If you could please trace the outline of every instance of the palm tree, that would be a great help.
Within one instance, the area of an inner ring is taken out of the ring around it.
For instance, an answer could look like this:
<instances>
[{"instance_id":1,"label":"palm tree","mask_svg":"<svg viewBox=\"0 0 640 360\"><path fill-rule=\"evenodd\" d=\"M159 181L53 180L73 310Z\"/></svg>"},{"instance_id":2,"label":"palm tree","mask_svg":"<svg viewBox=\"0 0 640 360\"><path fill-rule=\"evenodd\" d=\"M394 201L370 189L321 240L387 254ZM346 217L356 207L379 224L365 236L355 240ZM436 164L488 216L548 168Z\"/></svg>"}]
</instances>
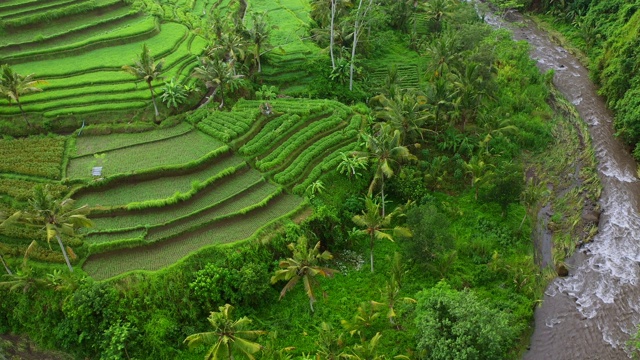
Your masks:
<instances>
[{"instance_id":1,"label":"palm tree","mask_svg":"<svg viewBox=\"0 0 640 360\"><path fill-rule=\"evenodd\" d=\"M427 46L424 54L432 59L427 68L426 74L431 79L445 77L449 74L451 68L457 68L462 60L460 54L460 38L455 32L449 31L444 33L440 36L432 40Z\"/></svg>"},{"instance_id":2,"label":"palm tree","mask_svg":"<svg viewBox=\"0 0 640 360\"><path fill-rule=\"evenodd\" d=\"M362 343L354 345L350 350L350 353L344 352L346 353L341 354L341 358L345 359L358 360L382 360L387 358L383 355L378 355L378 351L377 349L380 339L382 335L378 332L370 341L362 341Z\"/></svg>"},{"instance_id":3,"label":"palm tree","mask_svg":"<svg viewBox=\"0 0 640 360\"><path fill-rule=\"evenodd\" d=\"M253 22L252 28L248 29L248 35L251 41L252 41L254 58L257 63L258 68L257 72L260 73L261 71L261 62L260 60L262 52L268 45L268 41L269 35L271 28L268 24L266 12L258 14L254 13L252 16Z\"/></svg>"},{"instance_id":4,"label":"palm tree","mask_svg":"<svg viewBox=\"0 0 640 360\"><path fill-rule=\"evenodd\" d=\"M405 146L408 142L417 140L417 137L424 141L423 133L428 130L423 127L427 119L434 117L426 110L427 98L412 91L401 91L396 93L391 98L381 94L370 99L380 107L376 108L375 116L379 119L386 121L395 130L400 131L400 144Z\"/></svg>"},{"instance_id":5,"label":"palm tree","mask_svg":"<svg viewBox=\"0 0 640 360\"><path fill-rule=\"evenodd\" d=\"M400 301L406 303L416 303L416 300L408 297L399 297L402 280L404 273L402 258L400 254L396 252L393 257L392 264L390 271L389 278L387 279L385 287L381 290L382 300L381 302L377 302L373 301L371 302L374 309L386 312L385 316L387 317L392 325L395 324L395 317L397 316L394 305Z\"/></svg>"},{"instance_id":6,"label":"palm tree","mask_svg":"<svg viewBox=\"0 0 640 360\"><path fill-rule=\"evenodd\" d=\"M352 319L350 320L341 320L342 327L352 336L356 334L359 336L360 340L364 342L367 336L367 333L370 332L381 313L375 309L373 301L365 301L360 303Z\"/></svg>"},{"instance_id":7,"label":"palm tree","mask_svg":"<svg viewBox=\"0 0 640 360\"><path fill-rule=\"evenodd\" d=\"M146 44L144 44L141 55L135 61L133 66L126 65L121 68L126 72L134 76L140 80L144 80L147 84L151 93L154 108L156 121L158 119L159 115L152 83L154 80L161 79L161 75L164 64L164 58L156 63Z\"/></svg>"},{"instance_id":8,"label":"palm tree","mask_svg":"<svg viewBox=\"0 0 640 360\"><path fill-rule=\"evenodd\" d=\"M237 89L241 84L243 75L235 73L232 63L226 63L218 59L200 58L201 64L193 70L192 76L202 81L209 90L213 89L213 91L209 98L205 103L206 104L211 101L215 94L220 90L220 110L224 105L224 92L225 88L232 90Z\"/></svg>"},{"instance_id":9,"label":"palm tree","mask_svg":"<svg viewBox=\"0 0 640 360\"><path fill-rule=\"evenodd\" d=\"M20 101L21 96L31 93L40 92L43 90L37 86L46 82L34 79L35 74L30 74L26 76L23 76L13 71L13 70L10 66L5 64L1 68L2 74L0 78L0 94L8 99L10 105L12 101L15 101L19 108L27 125L31 128L31 125L28 119Z\"/></svg>"},{"instance_id":10,"label":"palm tree","mask_svg":"<svg viewBox=\"0 0 640 360\"><path fill-rule=\"evenodd\" d=\"M367 151L356 153L367 157L375 162L376 166L374 176L370 185L368 193L371 196L376 186L380 183L382 202L382 215L384 218L385 212L385 203L384 184L385 178L391 178L395 173L393 169L400 161L413 159L415 158L406 147L401 145L401 132L398 130L392 130L390 125L383 123L379 123L377 130L374 134L369 134L365 135L366 139Z\"/></svg>"},{"instance_id":11,"label":"palm tree","mask_svg":"<svg viewBox=\"0 0 640 360\"><path fill-rule=\"evenodd\" d=\"M217 39L217 44L208 50L208 56L213 59L222 58L224 63L230 63L233 69L236 61L244 59L245 55L246 44L243 38L239 34L229 31L222 33L221 37Z\"/></svg>"},{"instance_id":12,"label":"palm tree","mask_svg":"<svg viewBox=\"0 0 640 360\"><path fill-rule=\"evenodd\" d=\"M10 292L21 290L25 293L32 289L36 289L46 285L46 281L43 279L35 275L31 267L24 266L15 273L2 275L2 278L6 280L0 282L0 288L8 288Z\"/></svg>"},{"instance_id":13,"label":"palm tree","mask_svg":"<svg viewBox=\"0 0 640 360\"><path fill-rule=\"evenodd\" d=\"M399 302L399 301L407 303L416 303L416 300L409 297L399 297L400 289L400 285L394 278L388 279L384 288L381 292L383 298L383 302L376 302L372 301L372 306L377 310L386 312L385 314L391 325L395 324L395 318L397 315L395 309L395 304Z\"/></svg>"},{"instance_id":14,"label":"palm tree","mask_svg":"<svg viewBox=\"0 0 640 360\"><path fill-rule=\"evenodd\" d=\"M293 252L293 257L282 260L279 264L280 270L276 270L275 274L271 279L272 284L282 280L288 281L280 293L280 299L301 280L302 280L306 292L309 298L310 307L312 312L314 311L313 304L316 300L314 289L318 284L317 276L327 277L332 278L338 271L333 269L322 267L317 264L321 261L331 260L333 256L327 251L320 253L320 241L313 248L309 248L307 238L303 236L298 239L297 244L289 243L288 248Z\"/></svg>"},{"instance_id":15,"label":"palm tree","mask_svg":"<svg viewBox=\"0 0 640 360\"><path fill-rule=\"evenodd\" d=\"M34 194L33 198L29 200L29 208L24 212L19 212L13 215L20 218L21 221L33 226L45 226L47 243L56 238L70 272L73 272L68 253L61 239L61 235L74 236L76 228L93 226L93 223L86 217L89 213L89 209L87 205L77 208L75 206L75 201L69 198L64 200L54 199L49 190L48 186L37 185L34 189Z\"/></svg>"},{"instance_id":16,"label":"palm tree","mask_svg":"<svg viewBox=\"0 0 640 360\"><path fill-rule=\"evenodd\" d=\"M460 114L462 118L462 131L464 131L467 122L474 120L481 106L483 98L487 95L486 89L487 85L483 75L479 64L474 62L470 62L465 65L463 71L454 71L454 80L453 85L455 89L454 95L457 99L455 101L460 108Z\"/></svg>"},{"instance_id":17,"label":"palm tree","mask_svg":"<svg viewBox=\"0 0 640 360\"><path fill-rule=\"evenodd\" d=\"M357 170L362 170L366 169L367 163L367 158L363 157L360 157L353 153L348 155L342 152L340 154L342 160L341 161L337 168L339 173L347 175L349 179L358 178L362 174Z\"/></svg>"},{"instance_id":18,"label":"palm tree","mask_svg":"<svg viewBox=\"0 0 640 360\"><path fill-rule=\"evenodd\" d=\"M391 19L391 25L395 28L405 33L409 32L408 31L408 27L415 15L417 2L414 0L394 0L389 6L388 12Z\"/></svg>"},{"instance_id":19,"label":"palm tree","mask_svg":"<svg viewBox=\"0 0 640 360\"><path fill-rule=\"evenodd\" d=\"M356 215L351 219L356 225L362 228L358 233L368 235L370 239L370 258L371 272L374 273L374 267L373 250L376 239L385 239L394 242L393 237L398 235L407 237L411 237L412 235L409 229L397 226L393 228L389 228L393 217L399 214L402 210L399 206L393 212L387 215L381 214L381 205L371 197L365 198L365 209L361 215ZM388 233L390 230L394 235Z\"/></svg>"},{"instance_id":20,"label":"palm tree","mask_svg":"<svg viewBox=\"0 0 640 360\"><path fill-rule=\"evenodd\" d=\"M234 360L234 354L241 354L252 360L254 359L253 354L261 350L262 346L252 341L267 332L259 330L247 330L252 321L246 317L235 320L230 316L234 306L227 304L219 307L220 312L212 312L208 318L209 322L213 328L213 331L193 334L189 336L184 340L190 348L201 345L213 345L205 356L205 360L220 360L225 359Z\"/></svg>"},{"instance_id":21,"label":"palm tree","mask_svg":"<svg viewBox=\"0 0 640 360\"><path fill-rule=\"evenodd\" d=\"M469 161L464 163L464 166L467 171L467 173L471 175L471 187L474 188L474 196L475 200L478 200L479 187L484 184L491 180L495 174L492 170L494 166L488 163L486 163L480 155L473 155Z\"/></svg>"},{"instance_id":22,"label":"palm tree","mask_svg":"<svg viewBox=\"0 0 640 360\"><path fill-rule=\"evenodd\" d=\"M451 17L453 10L453 2L450 0L431 0L425 1L422 5L423 9L426 13L428 18L434 22L436 32L440 32L442 29L442 20Z\"/></svg>"},{"instance_id":23,"label":"palm tree","mask_svg":"<svg viewBox=\"0 0 640 360\"><path fill-rule=\"evenodd\" d=\"M13 275L13 274L10 268L4 258L4 254L8 249L7 247L1 244L0 245L0 261L8 275Z\"/></svg>"}]
</instances>

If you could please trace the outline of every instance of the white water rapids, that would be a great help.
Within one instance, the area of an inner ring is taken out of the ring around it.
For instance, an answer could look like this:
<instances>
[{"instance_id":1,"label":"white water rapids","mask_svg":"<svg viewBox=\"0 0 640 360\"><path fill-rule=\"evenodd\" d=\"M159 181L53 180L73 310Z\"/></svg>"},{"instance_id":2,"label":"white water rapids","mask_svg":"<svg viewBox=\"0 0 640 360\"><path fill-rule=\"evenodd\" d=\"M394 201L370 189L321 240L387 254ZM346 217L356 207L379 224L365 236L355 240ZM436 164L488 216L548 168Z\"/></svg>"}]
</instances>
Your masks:
<instances>
[{"instance_id":1,"label":"white water rapids","mask_svg":"<svg viewBox=\"0 0 640 360\"><path fill-rule=\"evenodd\" d=\"M571 269L568 277L555 279L546 290L542 306L536 310L535 330L531 340L531 349L524 355L525 360L602 359L627 359L630 355L626 349L626 343L640 321L640 218L638 214L640 193L640 184L636 176L636 163L619 139L615 137L613 127L613 116L589 79L588 72L575 57L553 42L548 34L538 28L535 23L516 14L510 14L510 22L505 22L500 18L487 14L485 18L491 24L497 27L508 27L513 31L515 39L530 42L532 55L541 71L555 70L554 84L568 100L575 105L580 115L589 126L603 189L599 203L602 210L599 225L599 232L591 243L584 245L567 263Z\"/></svg>"}]
</instances>

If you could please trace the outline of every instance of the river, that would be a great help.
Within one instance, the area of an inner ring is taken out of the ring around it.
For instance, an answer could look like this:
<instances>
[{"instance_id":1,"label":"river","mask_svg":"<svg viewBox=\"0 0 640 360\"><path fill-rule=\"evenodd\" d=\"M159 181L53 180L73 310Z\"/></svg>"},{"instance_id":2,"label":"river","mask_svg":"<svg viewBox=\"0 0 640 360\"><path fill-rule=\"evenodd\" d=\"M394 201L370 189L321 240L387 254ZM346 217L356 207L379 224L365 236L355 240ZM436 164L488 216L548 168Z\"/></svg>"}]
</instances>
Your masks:
<instances>
[{"instance_id":1,"label":"river","mask_svg":"<svg viewBox=\"0 0 640 360\"><path fill-rule=\"evenodd\" d=\"M605 359L626 359L630 357L625 348L625 343L635 331L640 318L640 219L638 215L638 203L640 195L640 184L636 176L636 163L619 139L614 136L613 117L588 76L588 70L571 54L551 40L549 36L532 21L514 13L508 16L508 23L494 16L487 16L486 20L494 26L507 26L512 30L515 39L528 41L531 45L531 55L542 72L554 69L554 84L568 100L574 104L583 120L588 124L598 164L598 171L603 188L600 204L602 211L599 223L599 232L592 241L581 248L566 262L570 267L569 277L555 279L547 288L542 304L535 312L535 329L532 337L530 350L524 356L524 360Z\"/></svg>"}]
</instances>

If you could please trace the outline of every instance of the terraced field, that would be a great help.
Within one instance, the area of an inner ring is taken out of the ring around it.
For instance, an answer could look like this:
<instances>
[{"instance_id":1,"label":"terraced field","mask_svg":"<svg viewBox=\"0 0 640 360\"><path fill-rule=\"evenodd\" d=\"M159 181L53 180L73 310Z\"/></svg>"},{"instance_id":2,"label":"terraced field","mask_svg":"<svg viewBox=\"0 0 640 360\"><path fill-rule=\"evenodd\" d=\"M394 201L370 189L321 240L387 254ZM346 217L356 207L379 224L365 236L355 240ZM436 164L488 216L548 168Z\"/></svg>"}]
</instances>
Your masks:
<instances>
[{"instance_id":1,"label":"terraced field","mask_svg":"<svg viewBox=\"0 0 640 360\"><path fill-rule=\"evenodd\" d=\"M14 172L0 175L0 192L15 199L26 200L34 183L49 183L58 194L68 193L60 178L73 179L74 189L70 194L81 204L87 204L94 209L95 226L84 235L83 244L76 242L87 256L82 267L92 276L101 279L132 270L156 270L170 265L202 247L245 239L266 224L300 208L303 199L290 193L302 194L308 185L328 171L334 171L342 152L354 151L363 116L336 101L283 99L271 102L273 113L267 117L259 111L260 101L240 100L230 112L197 110L186 117L193 125L185 123L173 127L136 134L114 134L99 136L50 137L0 141L0 153L18 159L20 163L6 163L6 169ZM99 180L91 177L90 169L98 161L102 162L104 176ZM29 148L47 150L36 158L19 155ZM15 232L5 235L22 238L36 235ZM25 245L17 239L11 241L21 250ZM93 154L104 154L99 160Z\"/></svg>"},{"instance_id":2,"label":"terraced field","mask_svg":"<svg viewBox=\"0 0 640 360\"><path fill-rule=\"evenodd\" d=\"M158 173L162 176L125 176L103 186L90 186L76 193L78 201L97 208L100 212L94 215L96 226L84 240L92 254L84 264L85 271L97 278L111 277L130 270L154 270L168 266L191 252L208 245L237 241L249 236L264 224L297 209L302 202L302 198L286 194L285 190L301 193L323 173L334 170L341 153L353 150L362 118L348 107L334 101L285 99L272 102L274 114L266 117L257 110L261 102L240 100L231 112L219 112L206 109L197 110L188 116L189 121L212 136L226 140L238 155L222 153L190 171L175 170ZM166 129L175 135L164 137L155 132L139 138L143 141L147 139L159 139L133 146L123 135L108 135L114 138L114 143L93 138L78 139L77 148L84 148L83 141L103 144L95 148L111 149L117 144L125 147L109 151L126 151L130 154L145 152L136 147L147 147L184 136L176 129ZM197 146L193 141L182 143Z\"/></svg>"},{"instance_id":3,"label":"terraced field","mask_svg":"<svg viewBox=\"0 0 640 360\"><path fill-rule=\"evenodd\" d=\"M0 198L2 204L28 200L33 185L47 183L56 196L68 195L94 209L91 215L97 225L69 244L84 254L81 262L85 272L99 280L135 270L156 270L169 266L203 247L246 239L267 224L299 210L304 202L300 194L324 173L334 170L342 152L354 151L363 116L337 102L322 100L283 99L270 102L274 112L267 116L260 112L260 102L240 100L229 113L204 108L187 115L187 121L176 126L142 133L0 140ZM150 105L150 92L120 68L134 60L146 43L156 59L165 58L165 77L185 77L196 64L196 57L207 45L189 29L199 17L217 9L228 9L229 0L177 0L173 6L166 3L136 10L122 0L8 0L0 4L0 34L10 34L0 37L0 62L10 64L20 74L36 73L38 78L46 80L42 93L31 94L21 100L27 113L40 113L47 117L71 114L88 114L105 110L135 109ZM272 31L271 42L276 48L267 54L262 81L278 85L286 93L305 93L311 79L305 64L319 49L307 40L309 3L305 0L250 1L248 12L267 11L271 21L280 25ZM26 238L38 236L21 230L5 233L4 241L18 249L24 249ZM15 116L20 110L0 99L0 115ZM102 166L102 176L93 177L91 168ZM168 22L173 17L185 23Z\"/></svg>"},{"instance_id":4,"label":"terraced field","mask_svg":"<svg viewBox=\"0 0 640 360\"><path fill-rule=\"evenodd\" d=\"M102 152L106 157L102 175L109 176L126 173L138 173L162 167L180 167L185 164L204 157L214 151L223 151L224 145L200 132L195 130L178 136L157 141ZM96 160L92 154L71 159L67 172L67 177L73 179L90 178L92 169Z\"/></svg>"},{"instance_id":5,"label":"terraced field","mask_svg":"<svg viewBox=\"0 0 640 360\"><path fill-rule=\"evenodd\" d=\"M133 77L121 71L123 65L131 64L141 51L143 44L147 44L156 59L165 58L164 78L184 78L197 64L197 57L206 45L205 40L192 34L187 27L178 23L160 22L157 18L135 10L123 0L42 0L38 1L6 1L0 4L0 56L0 62L11 64L15 71L21 74L35 73L38 78L47 81L42 87L43 92L25 97L22 102L26 112L41 113L48 117L71 114L83 114L107 110L134 109L148 106L151 95L147 88L136 84ZM14 115L20 112L16 106L8 107L5 99L0 99L0 115Z\"/></svg>"},{"instance_id":6,"label":"terraced field","mask_svg":"<svg viewBox=\"0 0 640 360\"><path fill-rule=\"evenodd\" d=\"M266 54L266 61L263 67L261 77L265 84L278 86L283 94L294 96L306 95L309 85L313 78L309 72L308 65L322 51L316 44L309 40L308 27L312 20L309 15L311 9L309 0L250 0L249 5L249 11L261 12L266 11L270 19L277 27L270 32L270 42L274 49Z\"/></svg>"},{"instance_id":7,"label":"terraced field","mask_svg":"<svg viewBox=\"0 0 640 360\"><path fill-rule=\"evenodd\" d=\"M205 246L235 242L249 237L262 226L281 217L286 215L301 204L301 198L296 196L283 194L271 200L266 207L249 211L245 214L237 213L232 214L227 218L216 220L206 227L183 233L166 241L156 244L141 246L131 249L124 249L90 257L84 264L83 269L95 279L100 280L115 276L130 271L142 270L151 271L160 269L176 262L190 253L196 251Z\"/></svg>"}]
</instances>

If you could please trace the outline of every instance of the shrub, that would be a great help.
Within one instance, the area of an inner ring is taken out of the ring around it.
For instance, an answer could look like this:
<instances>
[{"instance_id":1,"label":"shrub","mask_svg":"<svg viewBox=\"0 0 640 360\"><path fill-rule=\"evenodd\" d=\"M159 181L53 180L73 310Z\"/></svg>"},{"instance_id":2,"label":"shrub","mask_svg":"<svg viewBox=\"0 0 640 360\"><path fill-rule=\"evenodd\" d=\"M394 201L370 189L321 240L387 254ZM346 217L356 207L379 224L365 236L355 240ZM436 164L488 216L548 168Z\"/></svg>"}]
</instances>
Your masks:
<instances>
[{"instance_id":1,"label":"shrub","mask_svg":"<svg viewBox=\"0 0 640 360\"><path fill-rule=\"evenodd\" d=\"M444 360L470 360L474 359L497 360L508 358L507 353L517 337L519 329L511 323L511 316L492 307L469 290L459 291L454 290L446 282L441 281L434 287L417 294L416 323L418 331L418 350L427 354L423 359Z\"/></svg>"},{"instance_id":2,"label":"shrub","mask_svg":"<svg viewBox=\"0 0 640 360\"><path fill-rule=\"evenodd\" d=\"M413 237L401 242L406 257L413 260L418 265L426 265L442 254L446 251L454 248L454 239L450 231L450 222L447 216L439 211L434 205L428 204L413 207L408 210L406 216L407 225L413 233Z\"/></svg>"},{"instance_id":3,"label":"shrub","mask_svg":"<svg viewBox=\"0 0 640 360\"><path fill-rule=\"evenodd\" d=\"M271 275L268 262L246 261L237 258L237 256L232 255L226 259L226 264L209 263L203 269L196 272L195 279L189 285L196 298L199 298L205 308L214 308L225 303L241 304L250 306L259 304L264 294L270 289L269 280Z\"/></svg>"}]
</instances>

